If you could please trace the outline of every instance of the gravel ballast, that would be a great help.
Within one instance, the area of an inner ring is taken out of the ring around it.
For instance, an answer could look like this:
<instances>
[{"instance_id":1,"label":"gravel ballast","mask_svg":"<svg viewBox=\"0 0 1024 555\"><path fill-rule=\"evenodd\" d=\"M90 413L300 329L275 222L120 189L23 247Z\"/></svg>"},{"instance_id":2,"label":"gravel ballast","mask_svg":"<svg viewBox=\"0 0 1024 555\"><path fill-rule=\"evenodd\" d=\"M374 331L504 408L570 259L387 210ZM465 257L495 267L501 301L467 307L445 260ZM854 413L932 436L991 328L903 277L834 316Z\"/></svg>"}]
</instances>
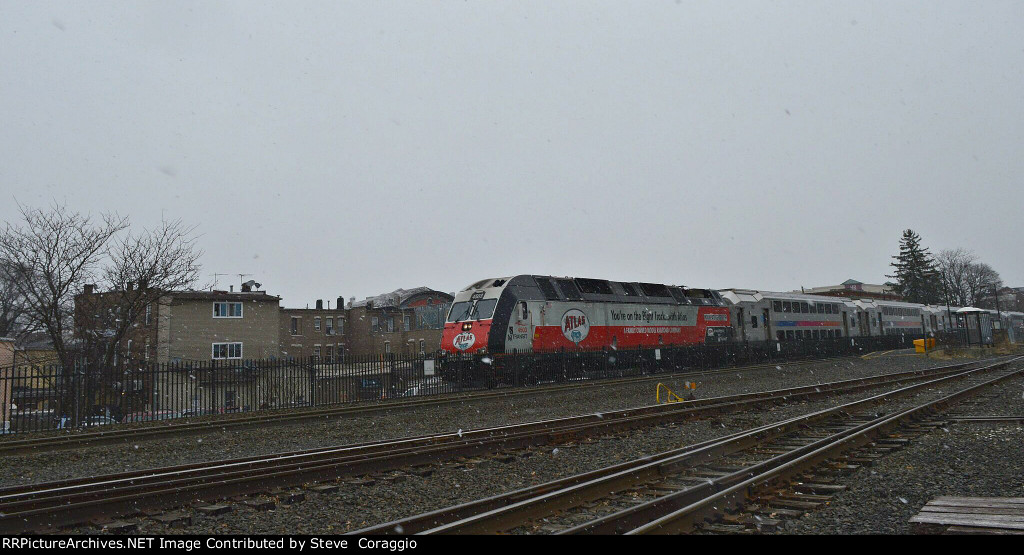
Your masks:
<instances>
[{"instance_id":1,"label":"gravel ballast","mask_svg":"<svg viewBox=\"0 0 1024 555\"><path fill-rule=\"evenodd\" d=\"M431 466L432 473L426 476L404 472L383 473L372 477L372 485L362 485L354 480L343 481L336 492L326 494L307 491L305 501L292 505L278 504L273 511L259 511L237 504L232 512L214 518L195 515L191 525L183 528L169 528L152 521L142 521L140 531L148 533L302 533L319 534L344 532L508 491L714 438L752 426L776 421L870 396L879 391L867 391L764 408L756 412L729 414L706 420L688 422L633 431L577 444L540 447L517 453L508 463L480 456L480 462L449 463ZM931 388L886 405L887 412L914 405L950 391L956 386L951 385L944 388Z\"/></svg>"},{"instance_id":2,"label":"gravel ballast","mask_svg":"<svg viewBox=\"0 0 1024 555\"><path fill-rule=\"evenodd\" d=\"M913 441L908 447L884 457L870 468L864 468L841 480L849 489L836 495L829 506L787 523L785 533L798 534L906 534L915 532L911 520L930 499L940 496L1003 497L1024 497L1024 426L1019 423L1003 424L964 422L951 423ZM952 408L947 414L961 416L1024 415L1024 380L1016 379L998 385L976 397L977 403L967 402Z\"/></svg>"}]
</instances>

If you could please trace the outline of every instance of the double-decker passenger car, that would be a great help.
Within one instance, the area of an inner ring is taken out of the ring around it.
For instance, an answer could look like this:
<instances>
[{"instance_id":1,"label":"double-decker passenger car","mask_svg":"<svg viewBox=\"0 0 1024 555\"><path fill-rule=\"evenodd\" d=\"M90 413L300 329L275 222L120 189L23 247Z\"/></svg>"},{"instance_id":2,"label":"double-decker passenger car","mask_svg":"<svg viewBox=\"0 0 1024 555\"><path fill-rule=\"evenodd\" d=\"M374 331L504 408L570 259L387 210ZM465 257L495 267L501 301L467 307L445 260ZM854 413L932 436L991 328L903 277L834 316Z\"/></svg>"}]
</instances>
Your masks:
<instances>
[{"instance_id":1,"label":"double-decker passenger car","mask_svg":"<svg viewBox=\"0 0 1024 555\"><path fill-rule=\"evenodd\" d=\"M732 307L734 320L738 328L736 333L737 337L748 342L759 341L781 341L807 339L821 339L856 336L859 322L857 307L850 300L795 293L783 293L736 289L720 290L721 295Z\"/></svg>"},{"instance_id":2,"label":"double-decker passenger car","mask_svg":"<svg viewBox=\"0 0 1024 555\"><path fill-rule=\"evenodd\" d=\"M565 350L584 350L652 348L727 342L731 333L729 311L716 291L652 283L624 282L584 278L519 275L514 277L490 278L475 283L456 294L444 328L441 348L454 353L555 352Z\"/></svg>"}]
</instances>

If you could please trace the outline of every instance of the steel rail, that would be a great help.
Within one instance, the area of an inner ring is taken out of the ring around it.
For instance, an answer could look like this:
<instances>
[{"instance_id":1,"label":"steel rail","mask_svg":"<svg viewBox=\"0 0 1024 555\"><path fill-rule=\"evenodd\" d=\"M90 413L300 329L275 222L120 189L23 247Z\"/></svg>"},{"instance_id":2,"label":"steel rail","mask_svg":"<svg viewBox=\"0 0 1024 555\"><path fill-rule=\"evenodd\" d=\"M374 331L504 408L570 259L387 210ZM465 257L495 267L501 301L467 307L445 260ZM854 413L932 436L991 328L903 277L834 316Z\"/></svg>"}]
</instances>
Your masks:
<instances>
[{"instance_id":1,"label":"steel rail","mask_svg":"<svg viewBox=\"0 0 1024 555\"><path fill-rule=\"evenodd\" d=\"M362 529L356 534L422 533L475 533L501 531L543 512L549 514L563 508L577 505L600 495L605 491L621 489L645 476L653 478L663 474L682 464L690 464L745 448L757 442L786 433L813 420L818 420L854 407L883 400L888 397L922 388L950 379L963 377L974 372L991 369L1010 363L1008 362L968 371L875 396L859 401L739 432L705 442L524 489Z\"/></svg>"},{"instance_id":2,"label":"steel rail","mask_svg":"<svg viewBox=\"0 0 1024 555\"><path fill-rule=\"evenodd\" d=\"M727 410L760 403L822 395L839 390L858 389L957 371L974 363L964 363L945 367L884 375L754 394L743 394L670 405L661 405L524 424L429 436L206 463L197 463L174 467L0 489L0 531L30 529L34 526L80 522L95 514L110 514L206 499L217 499L266 488L269 483L293 484L311 480L332 480L340 477L449 459L457 455L485 453L564 440L601 430L624 429L706 413L710 410Z\"/></svg>"},{"instance_id":3,"label":"steel rail","mask_svg":"<svg viewBox=\"0 0 1024 555\"><path fill-rule=\"evenodd\" d=\"M860 359L860 355L819 358L702 370L687 370L679 372L663 372L649 375L589 380L560 384L547 384L522 388L502 388L464 393L446 394L408 399L403 398L374 402L321 408L274 412L236 417L203 417L198 421L170 422L160 421L129 428L75 432L66 435L35 437L24 439L0 438L0 455L36 454L46 450L76 449L89 446L141 441L169 436L183 436L265 425L285 425L313 420L350 417L389 411L449 405L471 401L477 401L629 385L661 380L667 377L676 378L712 376L736 371L765 370L777 367L781 364L788 366L798 366L831 360Z\"/></svg>"},{"instance_id":4,"label":"steel rail","mask_svg":"<svg viewBox=\"0 0 1024 555\"><path fill-rule=\"evenodd\" d=\"M1024 369L1018 369L900 412L883 416L795 450L749 469L746 479L714 494L629 530L626 534L677 533L690 530L696 522L710 512L722 512L743 502L753 490L787 477L851 449L866 444L902 424L919 416L943 411L957 401L981 389L1020 375Z\"/></svg>"}]
</instances>

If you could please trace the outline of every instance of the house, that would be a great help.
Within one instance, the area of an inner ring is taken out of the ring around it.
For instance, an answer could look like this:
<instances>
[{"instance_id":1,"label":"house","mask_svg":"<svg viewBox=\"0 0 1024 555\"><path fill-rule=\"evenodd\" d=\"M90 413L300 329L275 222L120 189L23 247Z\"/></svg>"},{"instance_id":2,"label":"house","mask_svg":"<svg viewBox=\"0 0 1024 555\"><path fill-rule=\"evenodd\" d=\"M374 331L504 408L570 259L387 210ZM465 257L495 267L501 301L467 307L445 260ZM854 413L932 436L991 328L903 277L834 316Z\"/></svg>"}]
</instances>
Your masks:
<instances>
[{"instance_id":1,"label":"house","mask_svg":"<svg viewBox=\"0 0 1024 555\"><path fill-rule=\"evenodd\" d=\"M307 360L311 357L319 361L327 363L343 360L346 349L345 335L347 330L346 321L347 317L343 297L338 297L334 310L329 305L325 310L323 300L317 300L314 308L284 308L280 309L279 328L279 353L281 357Z\"/></svg>"},{"instance_id":2,"label":"house","mask_svg":"<svg viewBox=\"0 0 1024 555\"><path fill-rule=\"evenodd\" d=\"M439 350L444 321L453 300L453 295L425 287L418 287L411 289L402 289L352 302L347 306L348 320L346 335L348 353L357 356L366 356L395 353L400 356L416 356L433 353Z\"/></svg>"}]
</instances>

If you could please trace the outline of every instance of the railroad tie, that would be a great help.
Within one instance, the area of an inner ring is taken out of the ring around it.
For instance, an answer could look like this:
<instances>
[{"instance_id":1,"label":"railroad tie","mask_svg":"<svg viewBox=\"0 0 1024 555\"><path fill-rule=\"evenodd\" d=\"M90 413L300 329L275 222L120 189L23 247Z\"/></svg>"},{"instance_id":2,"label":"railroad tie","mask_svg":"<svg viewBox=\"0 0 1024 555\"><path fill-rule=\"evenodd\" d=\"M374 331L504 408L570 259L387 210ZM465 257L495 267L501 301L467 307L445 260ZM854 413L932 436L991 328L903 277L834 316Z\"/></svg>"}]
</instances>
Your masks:
<instances>
[{"instance_id":1,"label":"railroad tie","mask_svg":"<svg viewBox=\"0 0 1024 555\"><path fill-rule=\"evenodd\" d=\"M218 516L229 512L233 509L230 505L222 504L212 504L208 505L202 505L194 507L196 511L207 516Z\"/></svg>"},{"instance_id":2,"label":"railroad tie","mask_svg":"<svg viewBox=\"0 0 1024 555\"><path fill-rule=\"evenodd\" d=\"M258 511L266 511L275 509L277 505L276 499L250 499L243 502L244 505Z\"/></svg>"},{"instance_id":3,"label":"railroad tie","mask_svg":"<svg viewBox=\"0 0 1024 555\"><path fill-rule=\"evenodd\" d=\"M190 514L178 511L173 511L149 517L153 520L168 527L182 527L189 526L193 520Z\"/></svg>"}]
</instances>

